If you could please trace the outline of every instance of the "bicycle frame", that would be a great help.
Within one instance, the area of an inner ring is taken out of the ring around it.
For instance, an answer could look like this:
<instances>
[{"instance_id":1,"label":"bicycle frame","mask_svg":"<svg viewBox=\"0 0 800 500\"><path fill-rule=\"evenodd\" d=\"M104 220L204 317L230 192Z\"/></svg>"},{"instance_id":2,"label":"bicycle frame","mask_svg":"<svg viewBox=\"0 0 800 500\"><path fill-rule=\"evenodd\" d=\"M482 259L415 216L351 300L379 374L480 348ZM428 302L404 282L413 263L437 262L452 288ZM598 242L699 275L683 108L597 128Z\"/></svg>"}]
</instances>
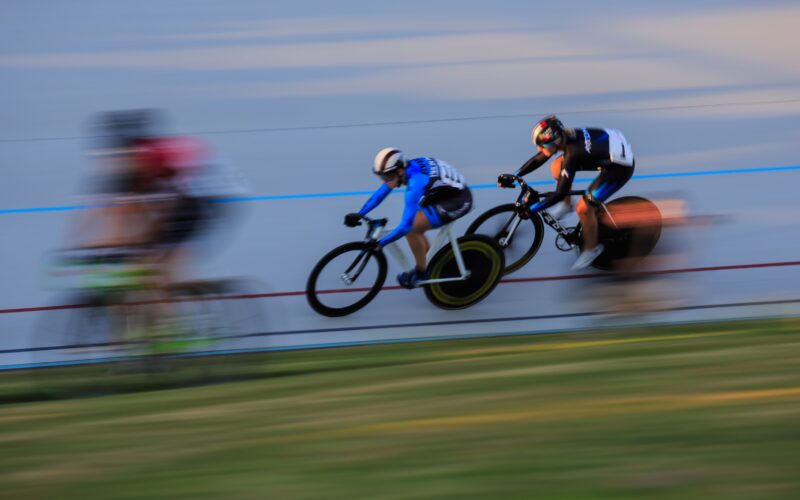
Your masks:
<instances>
[{"instance_id":1,"label":"bicycle frame","mask_svg":"<svg viewBox=\"0 0 800 500\"><path fill-rule=\"evenodd\" d=\"M441 227L438 231L435 239L426 256L428 262L446 242L451 245L459 272L459 277L441 278L417 281L417 286L431 284L466 280L471 276L471 272L466 268L453 228L452 222ZM369 252L363 251L340 277L347 286L351 285L359 276L365 267L368 260L364 258ZM366 236L364 242L377 241L382 235L390 233L391 229L385 229L386 219L373 220L363 217L368 225ZM410 265L405 254L394 241L385 247L386 253L390 254L399 264L404 269L408 269Z\"/></svg>"},{"instance_id":2,"label":"bicycle frame","mask_svg":"<svg viewBox=\"0 0 800 500\"><path fill-rule=\"evenodd\" d=\"M528 186L526 182L519 176L513 176L515 181L520 185L522 191L515 205L518 210L509 222L508 231L507 235L498 241L501 247L505 248L507 242L512 238L522 219L519 212L523 210L527 213L529 218L533 215L527 206L527 199L532 195L538 199L541 196L546 196L551 193L544 193L540 194ZM545 223L556 231L572 248L577 243L569 240L573 236L572 232L565 228L547 210L542 210L538 212ZM585 194L586 190L572 190L567 193L567 196L577 195L581 196ZM612 223L616 226L616 223L604 204L600 203L601 208L605 211Z\"/></svg>"},{"instance_id":3,"label":"bicycle frame","mask_svg":"<svg viewBox=\"0 0 800 500\"><path fill-rule=\"evenodd\" d=\"M560 235L564 237L569 237L572 233L566 228L546 210L543 210L538 212L544 222L556 231ZM508 241L512 239L519 225L523 219L519 213L515 213L509 222L508 231L505 237L499 239L498 242L501 247L505 247ZM580 195L584 194L584 191L580 190L578 191L570 191L569 196L574 195ZM525 209L529 217L534 215ZM521 208L522 204L518 202L517 206Z\"/></svg>"},{"instance_id":4,"label":"bicycle frame","mask_svg":"<svg viewBox=\"0 0 800 500\"><path fill-rule=\"evenodd\" d=\"M545 210L538 213L540 213L544 222L546 223L562 236L569 236L570 232L561 225L558 220L557 220ZM600 208L602 208L614 226L619 227L604 203L600 202L597 202ZM585 194L586 190L573 190L568 193L567 196L579 195L581 196ZM550 193L544 193L544 197Z\"/></svg>"},{"instance_id":5,"label":"bicycle frame","mask_svg":"<svg viewBox=\"0 0 800 500\"><path fill-rule=\"evenodd\" d=\"M561 236L565 236L569 235L569 231L561 225L559 221L553 217L548 211L542 210L540 214L544 222L548 224L552 228Z\"/></svg>"},{"instance_id":6,"label":"bicycle frame","mask_svg":"<svg viewBox=\"0 0 800 500\"><path fill-rule=\"evenodd\" d=\"M427 263L446 242L452 246L459 273L458 277L423 280L417 282L418 286L429 284L449 282L466 280L470 277L471 273L465 266L458 244L457 239L453 231L453 223L451 222L441 227L438 231L433 243L430 248L426 256ZM410 266L405 254L395 242L385 247L388 252L400 265L402 269L408 269Z\"/></svg>"}]
</instances>

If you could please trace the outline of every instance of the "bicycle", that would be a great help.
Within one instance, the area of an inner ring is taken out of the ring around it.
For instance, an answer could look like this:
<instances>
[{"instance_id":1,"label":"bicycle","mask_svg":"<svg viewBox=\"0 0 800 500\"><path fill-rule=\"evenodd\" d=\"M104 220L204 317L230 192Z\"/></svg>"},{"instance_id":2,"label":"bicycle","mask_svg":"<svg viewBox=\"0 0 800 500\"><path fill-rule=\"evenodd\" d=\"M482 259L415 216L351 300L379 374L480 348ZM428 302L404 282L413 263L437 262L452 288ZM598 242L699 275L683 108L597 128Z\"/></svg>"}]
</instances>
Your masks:
<instances>
[{"instance_id":1,"label":"bicycle","mask_svg":"<svg viewBox=\"0 0 800 500\"><path fill-rule=\"evenodd\" d=\"M517 182L521 191L515 203L499 205L480 215L467 229L466 235L489 234L503 250L507 264L503 271L504 275L517 271L529 262L537 253L543 242L544 222L558 233L555 244L560 251L569 251L582 248L582 230L580 222L574 227L566 228L546 211L531 213L528 207L551 193L539 193L528 185L521 177L508 174ZM655 204L644 198L636 196L625 196L600 205L602 211L598 220L598 238L605 248L592 264L594 268L607 271L617 268L622 259L645 257L651 252L659 240L662 224L661 214ZM571 190L568 195L584 195L586 190Z\"/></svg>"},{"instance_id":2,"label":"bicycle","mask_svg":"<svg viewBox=\"0 0 800 500\"><path fill-rule=\"evenodd\" d=\"M242 280L213 280L159 284L160 273L147 250L132 248L91 248L60 251L48 264L45 276L53 283L57 282L70 291L53 310L44 314L34 333L31 349L37 365L57 365L67 363L97 363L134 362L148 369L163 365L163 359L198 355L226 341L243 337L263 327L263 316L256 304L241 304L239 300L225 300L240 297L244 289Z\"/></svg>"},{"instance_id":3,"label":"bicycle","mask_svg":"<svg viewBox=\"0 0 800 500\"><path fill-rule=\"evenodd\" d=\"M372 301L382 288L387 275L387 260L384 252L374 244L384 233L388 219L372 219L360 216L367 226L366 239L341 245L322 257L312 270L307 281L306 294L310 306L318 313L330 317L346 316L362 308ZM424 288L426 296L431 303L443 309L462 309L475 304L484 298L496 287L504 267L504 254L494 239L481 235L470 235L456 238L451 223L440 228L427 256L429 279L418 282L417 286ZM384 248L400 263L402 269L408 269L409 265L405 255L396 244L392 243ZM367 286L354 287L355 283L362 283ZM358 292L364 292L363 296L355 297Z\"/></svg>"}]
</instances>

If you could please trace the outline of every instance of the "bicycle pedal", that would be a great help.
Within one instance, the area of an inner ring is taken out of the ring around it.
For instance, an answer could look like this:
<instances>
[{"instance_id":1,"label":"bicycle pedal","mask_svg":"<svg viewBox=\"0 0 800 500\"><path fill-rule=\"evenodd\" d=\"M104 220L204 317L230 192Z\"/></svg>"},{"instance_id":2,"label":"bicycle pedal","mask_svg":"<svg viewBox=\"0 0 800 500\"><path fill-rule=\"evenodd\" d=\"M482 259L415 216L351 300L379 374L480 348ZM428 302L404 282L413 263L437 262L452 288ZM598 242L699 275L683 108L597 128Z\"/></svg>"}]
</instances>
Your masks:
<instances>
[{"instance_id":1,"label":"bicycle pedal","mask_svg":"<svg viewBox=\"0 0 800 500\"><path fill-rule=\"evenodd\" d=\"M570 251L574 249L576 245L567 241L561 234L555 239L555 245L558 250L563 251Z\"/></svg>"}]
</instances>

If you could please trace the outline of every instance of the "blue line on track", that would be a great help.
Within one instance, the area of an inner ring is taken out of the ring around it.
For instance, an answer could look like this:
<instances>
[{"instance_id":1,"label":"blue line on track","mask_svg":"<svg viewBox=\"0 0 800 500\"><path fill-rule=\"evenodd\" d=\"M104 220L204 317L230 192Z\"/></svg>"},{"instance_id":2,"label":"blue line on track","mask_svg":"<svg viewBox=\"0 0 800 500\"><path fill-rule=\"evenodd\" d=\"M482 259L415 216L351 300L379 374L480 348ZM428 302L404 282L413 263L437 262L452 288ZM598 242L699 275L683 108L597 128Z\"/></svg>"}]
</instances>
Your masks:
<instances>
[{"instance_id":1,"label":"blue line on track","mask_svg":"<svg viewBox=\"0 0 800 500\"><path fill-rule=\"evenodd\" d=\"M751 168L692 171L654 174L642 174L634 175L632 179L639 180L688 177L718 175L729 175L755 173L796 171L800 169L800 165L784 166ZM217 201L221 203L236 203L262 201L273 201L298 199L342 197L371 195L374 191L350 191L346 192L315 193L259 196L231 198ZM40 207L0 209L0 215L7 214L36 213L81 210L89 208L96 208L100 205L75 205L69 206ZM483 189L496 188L496 184L480 184L469 186L473 189ZM552 180L528 182L529 185L552 185ZM577 178L574 182L591 182L595 177L589 178Z\"/></svg>"}]
</instances>

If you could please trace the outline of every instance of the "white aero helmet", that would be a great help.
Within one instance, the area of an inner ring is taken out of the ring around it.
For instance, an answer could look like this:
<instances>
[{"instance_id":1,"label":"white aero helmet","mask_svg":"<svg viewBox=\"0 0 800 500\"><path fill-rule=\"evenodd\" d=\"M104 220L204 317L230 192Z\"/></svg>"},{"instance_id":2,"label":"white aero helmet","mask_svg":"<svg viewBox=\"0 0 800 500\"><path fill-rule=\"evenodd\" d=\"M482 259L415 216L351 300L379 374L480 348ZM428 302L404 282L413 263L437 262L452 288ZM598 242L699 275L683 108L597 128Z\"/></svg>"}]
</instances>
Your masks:
<instances>
[{"instance_id":1,"label":"white aero helmet","mask_svg":"<svg viewBox=\"0 0 800 500\"><path fill-rule=\"evenodd\" d=\"M405 161L402 151L396 148L389 147L381 150L375 157L373 171L376 175L383 176L391 174L397 169L405 166Z\"/></svg>"}]
</instances>

